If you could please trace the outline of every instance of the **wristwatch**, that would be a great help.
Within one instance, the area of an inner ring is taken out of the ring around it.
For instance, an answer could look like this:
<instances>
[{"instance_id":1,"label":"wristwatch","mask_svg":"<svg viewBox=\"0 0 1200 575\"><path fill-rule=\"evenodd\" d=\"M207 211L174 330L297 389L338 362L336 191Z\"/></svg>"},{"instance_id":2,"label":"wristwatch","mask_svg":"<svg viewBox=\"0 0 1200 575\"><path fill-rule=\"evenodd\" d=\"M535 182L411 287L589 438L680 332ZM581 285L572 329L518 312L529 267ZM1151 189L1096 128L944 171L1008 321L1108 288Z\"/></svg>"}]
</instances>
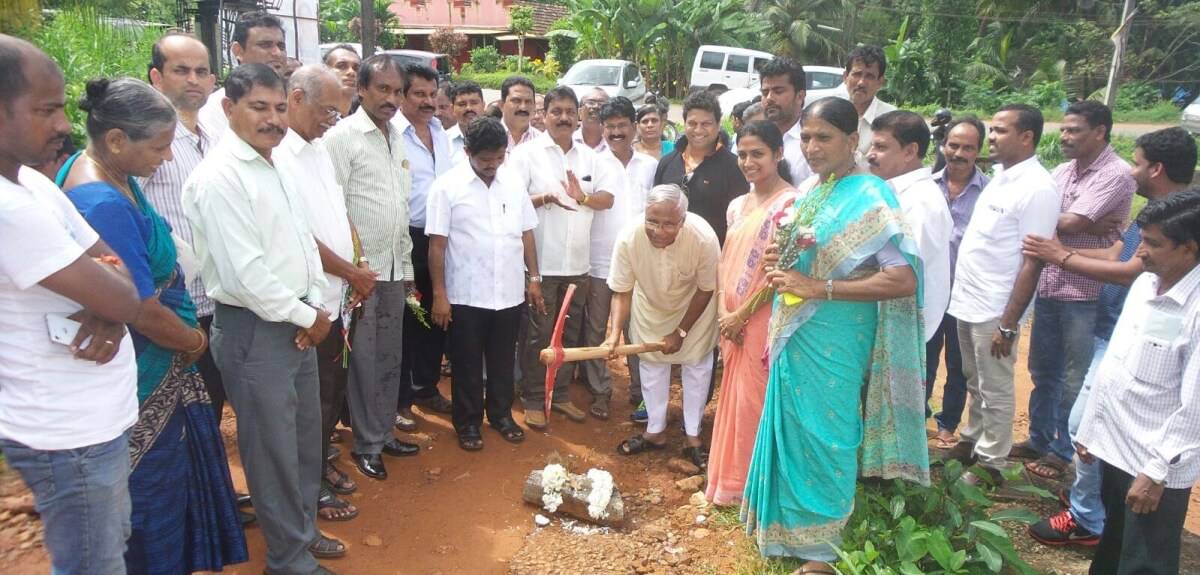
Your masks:
<instances>
[{"instance_id":1,"label":"wristwatch","mask_svg":"<svg viewBox=\"0 0 1200 575\"><path fill-rule=\"evenodd\" d=\"M543 278L539 275L531 275L526 279L531 283L541 283Z\"/></svg>"},{"instance_id":2,"label":"wristwatch","mask_svg":"<svg viewBox=\"0 0 1200 575\"><path fill-rule=\"evenodd\" d=\"M681 339L683 339L687 337L688 332L681 327L677 327L675 331L679 335Z\"/></svg>"},{"instance_id":3,"label":"wristwatch","mask_svg":"<svg viewBox=\"0 0 1200 575\"><path fill-rule=\"evenodd\" d=\"M1016 338L1018 334L1018 331L1014 329L1006 329L1002 326L998 325L997 329L1004 338L1008 340L1012 340Z\"/></svg>"}]
</instances>

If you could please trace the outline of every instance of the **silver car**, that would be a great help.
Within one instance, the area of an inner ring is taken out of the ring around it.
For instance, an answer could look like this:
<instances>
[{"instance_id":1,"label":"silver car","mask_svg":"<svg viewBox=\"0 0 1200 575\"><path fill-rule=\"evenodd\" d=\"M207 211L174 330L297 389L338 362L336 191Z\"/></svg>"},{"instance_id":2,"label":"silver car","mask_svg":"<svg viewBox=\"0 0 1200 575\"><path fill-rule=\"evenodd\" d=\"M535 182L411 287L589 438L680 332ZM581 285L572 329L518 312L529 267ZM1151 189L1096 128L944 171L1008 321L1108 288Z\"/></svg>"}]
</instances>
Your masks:
<instances>
[{"instance_id":1,"label":"silver car","mask_svg":"<svg viewBox=\"0 0 1200 575\"><path fill-rule=\"evenodd\" d=\"M1181 127L1194 134L1200 134L1200 97L1198 97L1183 109L1181 120Z\"/></svg>"},{"instance_id":2,"label":"silver car","mask_svg":"<svg viewBox=\"0 0 1200 575\"><path fill-rule=\"evenodd\" d=\"M609 97L623 96L638 104L646 95L646 86L638 68L634 63L623 60L592 59L580 61L574 64L558 82L558 85L571 87L578 98L582 99L594 88L599 88L606 92Z\"/></svg>"}]
</instances>

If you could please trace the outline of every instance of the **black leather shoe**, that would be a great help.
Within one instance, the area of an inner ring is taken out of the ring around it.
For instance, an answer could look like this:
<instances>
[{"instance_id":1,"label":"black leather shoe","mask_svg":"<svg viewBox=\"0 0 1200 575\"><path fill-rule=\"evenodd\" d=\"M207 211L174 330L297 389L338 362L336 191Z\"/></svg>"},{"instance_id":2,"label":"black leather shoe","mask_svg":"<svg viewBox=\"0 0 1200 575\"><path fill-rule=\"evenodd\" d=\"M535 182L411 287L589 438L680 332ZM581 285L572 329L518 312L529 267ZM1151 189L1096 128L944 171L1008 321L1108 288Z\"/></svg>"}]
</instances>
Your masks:
<instances>
[{"instance_id":1,"label":"black leather shoe","mask_svg":"<svg viewBox=\"0 0 1200 575\"><path fill-rule=\"evenodd\" d=\"M397 457L414 456L420 452L420 446L412 443L405 442L395 438L391 438L383 445L383 453L388 455Z\"/></svg>"},{"instance_id":2,"label":"black leather shoe","mask_svg":"<svg viewBox=\"0 0 1200 575\"><path fill-rule=\"evenodd\" d=\"M365 475L371 478L384 481L387 477L387 472L380 454L360 454L354 453L352 456L353 461L358 470Z\"/></svg>"},{"instance_id":3,"label":"black leather shoe","mask_svg":"<svg viewBox=\"0 0 1200 575\"><path fill-rule=\"evenodd\" d=\"M414 404L437 413L447 414L451 413L452 407L451 401L439 393L426 398L419 398L414 400Z\"/></svg>"}]
</instances>

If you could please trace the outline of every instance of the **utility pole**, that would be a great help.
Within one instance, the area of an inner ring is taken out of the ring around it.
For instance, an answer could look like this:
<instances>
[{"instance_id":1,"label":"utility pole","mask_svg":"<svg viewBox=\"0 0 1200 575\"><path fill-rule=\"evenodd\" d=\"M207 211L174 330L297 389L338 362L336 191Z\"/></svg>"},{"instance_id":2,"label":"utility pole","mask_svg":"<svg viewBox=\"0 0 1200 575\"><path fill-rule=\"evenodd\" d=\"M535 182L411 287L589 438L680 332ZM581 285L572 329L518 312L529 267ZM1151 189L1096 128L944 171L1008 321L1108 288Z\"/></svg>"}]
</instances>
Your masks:
<instances>
[{"instance_id":1,"label":"utility pole","mask_svg":"<svg viewBox=\"0 0 1200 575\"><path fill-rule=\"evenodd\" d=\"M1120 76L1123 58L1129 30L1133 18L1136 13L1136 0L1125 0L1121 22L1110 38L1114 45L1114 51L1105 93L1104 103L1111 109L1114 105L1117 92L1120 82Z\"/></svg>"},{"instance_id":2,"label":"utility pole","mask_svg":"<svg viewBox=\"0 0 1200 575\"><path fill-rule=\"evenodd\" d=\"M375 31L376 27L374 9L374 0L361 0L360 5L360 10L362 58L367 58L371 56L375 53L376 43Z\"/></svg>"}]
</instances>

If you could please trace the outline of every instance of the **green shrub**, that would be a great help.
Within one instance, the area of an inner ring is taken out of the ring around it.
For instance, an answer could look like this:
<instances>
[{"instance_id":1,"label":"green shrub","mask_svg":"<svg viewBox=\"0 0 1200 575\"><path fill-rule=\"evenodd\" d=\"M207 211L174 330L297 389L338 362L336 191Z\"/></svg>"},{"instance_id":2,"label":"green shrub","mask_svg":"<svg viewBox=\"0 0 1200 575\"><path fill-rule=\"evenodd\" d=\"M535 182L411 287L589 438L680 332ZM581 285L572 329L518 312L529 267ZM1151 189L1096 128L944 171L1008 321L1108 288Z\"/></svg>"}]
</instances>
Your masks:
<instances>
[{"instance_id":1,"label":"green shrub","mask_svg":"<svg viewBox=\"0 0 1200 575\"><path fill-rule=\"evenodd\" d=\"M1181 109L1169 101L1161 100L1147 108L1128 110L1121 110L1118 98L1117 108L1114 112L1114 122L1176 124L1180 121Z\"/></svg>"},{"instance_id":2,"label":"green shrub","mask_svg":"<svg viewBox=\"0 0 1200 575\"><path fill-rule=\"evenodd\" d=\"M482 73L489 73L496 72L500 70L501 55L495 46L487 45L474 48L470 52L470 65L474 71Z\"/></svg>"},{"instance_id":3,"label":"green shrub","mask_svg":"<svg viewBox=\"0 0 1200 575\"><path fill-rule=\"evenodd\" d=\"M505 55L502 60L502 69L512 72L522 71L523 72L529 72L532 70L530 58L516 55Z\"/></svg>"},{"instance_id":4,"label":"green shrub","mask_svg":"<svg viewBox=\"0 0 1200 575\"><path fill-rule=\"evenodd\" d=\"M1160 90L1149 83L1140 81L1131 81L1123 84L1119 87L1114 104L1114 110L1127 112L1152 108L1162 101Z\"/></svg>"},{"instance_id":5,"label":"green shrub","mask_svg":"<svg viewBox=\"0 0 1200 575\"><path fill-rule=\"evenodd\" d=\"M479 73L464 66L456 78L473 80L483 88L500 89L501 85L506 78L515 74L514 72L504 71L489 73ZM541 94L553 88L557 82L557 78L550 78L533 73L520 74L527 77L534 83L536 92Z\"/></svg>"}]
</instances>

